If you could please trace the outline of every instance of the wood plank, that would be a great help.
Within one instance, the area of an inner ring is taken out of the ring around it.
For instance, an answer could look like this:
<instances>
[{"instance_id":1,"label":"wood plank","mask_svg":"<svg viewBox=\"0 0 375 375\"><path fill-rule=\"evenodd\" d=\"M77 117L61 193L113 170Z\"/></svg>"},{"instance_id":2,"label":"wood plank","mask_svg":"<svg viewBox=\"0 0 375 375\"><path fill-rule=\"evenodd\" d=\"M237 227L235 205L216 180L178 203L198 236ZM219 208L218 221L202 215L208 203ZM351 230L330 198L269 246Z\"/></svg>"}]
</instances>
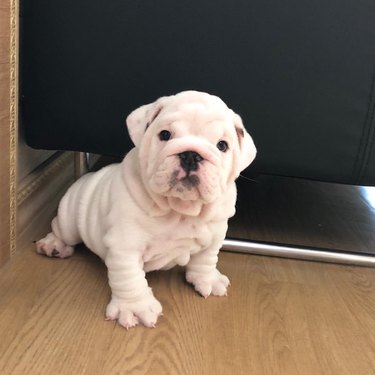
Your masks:
<instances>
[{"instance_id":1,"label":"wood plank","mask_svg":"<svg viewBox=\"0 0 375 375\"><path fill-rule=\"evenodd\" d=\"M3 48L0 48L0 148L1 152L0 165L0 254L0 268L9 259L10 253L10 188L10 97L10 9L10 5L9 1L5 1L0 8L0 46Z\"/></svg>"},{"instance_id":2,"label":"wood plank","mask_svg":"<svg viewBox=\"0 0 375 375\"><path fill-rule=\"evenodd\" d=\"M371 374L375 366L375 270L371 269L226 253L220 253L220 269L230 277L232 282L228 297L202 299L184 280L183 270L178 268L165 272L155 272L148 275L149 282L164 308L164 315L154 330L140 327L127 331L115 323L104 321L105 306L110 297L105 268L101 261L86 250L82 250L69 260L49 259L35 254L31 248L26 252L15 256L12 267L7 266L0 276L1 294L0 329L2 336L0 343L0 373L5 374L37 373L42 374L110 374L120 373L143 374L226 374L230 373L247 374Z\"/></svg>"}]
</instances>

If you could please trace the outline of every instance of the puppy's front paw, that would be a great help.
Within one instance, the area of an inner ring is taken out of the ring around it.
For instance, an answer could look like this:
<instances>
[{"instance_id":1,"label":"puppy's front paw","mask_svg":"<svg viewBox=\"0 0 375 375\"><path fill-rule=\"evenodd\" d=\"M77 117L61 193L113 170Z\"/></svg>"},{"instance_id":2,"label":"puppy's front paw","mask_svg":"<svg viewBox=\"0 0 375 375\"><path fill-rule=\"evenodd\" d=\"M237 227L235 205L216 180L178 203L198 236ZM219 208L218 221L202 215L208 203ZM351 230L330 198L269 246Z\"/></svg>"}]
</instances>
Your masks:
<instances>
[{"instance_id":1,"label":"puppy's front paw","mask_svg":"<svg viewBox=\"0 0 375 375\"><path fill-rule=\"evenodd\" d=\"M111 302L108 305L106 311L106 320L118 320L119 324L127 329L134 327L140 323L147 327L155 327L158 318L162 313L162 307L159 301L151 293L139 300L130 302L125 301L120 299L112 298Z\"/></svg>"},{"instance_id":2,"label":"puppy's front paw","mask_svg":"<svg viewBox=\"0 0 375 375\"><path fill-rule=\"evenodd\" d=\"M227 296L227 289L230 284L228 277L222 274L216 269L213 273L206 274L198 272L191 271L187 271L186 276L186 280L190 283L194 285L196 291L206 298L211 295L216 296Z\"/></svg>"},{"instance_id":3,"label":"puppy's front paw","mask_svg":"<svg viewBox=\"0 0 375 375\"><path fill-rule=\"evenodd\" d=\"M51 257L66 258L72 256L74 252L74 248L71 246L65 244L62 240L57 237L51 232L44 238L36 242L36 250L38 254L42 254Z\"/></svg>"}]
</instances>

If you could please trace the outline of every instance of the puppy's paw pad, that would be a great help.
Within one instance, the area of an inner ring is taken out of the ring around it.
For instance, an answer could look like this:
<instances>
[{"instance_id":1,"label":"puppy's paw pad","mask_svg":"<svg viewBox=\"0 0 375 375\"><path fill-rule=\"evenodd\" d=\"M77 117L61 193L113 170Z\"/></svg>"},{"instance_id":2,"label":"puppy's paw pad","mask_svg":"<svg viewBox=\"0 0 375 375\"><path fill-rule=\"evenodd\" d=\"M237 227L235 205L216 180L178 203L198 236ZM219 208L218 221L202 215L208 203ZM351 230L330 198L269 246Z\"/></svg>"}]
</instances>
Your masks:
<instances>
[{"instance_id":1,"label":"puppy's paw pad","mask_svg":"<svg viewBox=\"0 0 375 375\"><path fill-rule=\"evenodd\" d=\"M113 303L113 301L112 301L107 305L106 312L106 320L117 320L120 314L120 310L117 304Z\"/></svg>"},{"instance_id":2,"label":"puppy's paw pad","mask_svg":"<svg viewBox=\"0 0 375 375\"><path fill-rule=\"evenodd\" d=\"M211 295L216 296L227 296L227 289L230 284L228 277L222 274L216 269L215 272L211 274L204 274L196 272L188 271L186 275L186 280L190 283L194 285L196 291L206 298Z\"/></svg>"},{"instance_id":3,"label":"puppy's paw pad","mask_svg":"<svg viewBox=\"0 0 375 375\"><path fill-rule=\"evenodd\" d=\"M155 327L158 317L162 315L162 307L159 301L151 294L149 294L137 301L128 302L125 300L112 299L112 300L107 307L106 314L107 320L118 320L119 324L127 329L134 327L140 323L147 327Z\"/></svg>"},{"instance_id":4,"label":"puppy's paw pad","mask_svg":"<svg viewBox=\"0 0 375 375\"><path fill-rule=\"evenodd\" d=\"M130 328L132 328L139 324L139 320L131 311L125 310L120 312L118 320L119 324L128 330Z\"/></svg>"},{"instance_id":5,"label":"puppy's paw pad","mask_svg":"<svg viewBox=\"0 0 375 375\"><path fill-rule=\"evenodd\" d=\"M53 233L49 233L46 237L36 242L36 250L38 254L42 254L51 257L66 258L72 256L74 252L74 247L67 245L60 239L56 237Z\"/></svg>"}]
</instances>

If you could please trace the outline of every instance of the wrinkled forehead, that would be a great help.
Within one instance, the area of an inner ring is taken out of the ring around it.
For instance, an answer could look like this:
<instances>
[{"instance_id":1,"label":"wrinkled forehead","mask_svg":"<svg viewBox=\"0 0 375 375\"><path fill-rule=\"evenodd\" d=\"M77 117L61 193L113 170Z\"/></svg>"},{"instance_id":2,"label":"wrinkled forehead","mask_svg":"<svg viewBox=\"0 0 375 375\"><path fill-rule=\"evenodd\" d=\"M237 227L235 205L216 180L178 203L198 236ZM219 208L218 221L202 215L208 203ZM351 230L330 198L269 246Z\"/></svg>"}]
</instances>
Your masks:
<instances>
[{"instance_id":1,"label":"wrinkled forehead","mask_svg":"<svg viewBox=\"0 0 375 375\"><path fill-rule=\"evenodd\" d=\"M205 93L197 92L183 92L174 96L169 97L170 101L169 102L171 107L181 108L185 108L188 110L192 108L196 108L204 111L204 110L208 111L215 110L224 112L228 110L228 108L226 105L219 97Z\"/></svg>"},{"instance_id":2,"label":"wrinkled forehead","mask_svg":"<svg viewBox=\"0 0 375 375\"><path fill-rule=\"evenodd\" d=\"M232 112L219 98L211 96L195 98L187 98L185 97L181 98L177 96L175 98L171 99L169 103L164 107L160 114L160 119L164 122L170 122L170 123L178 121L186 122L198 126L203 126L212 123L218 122L227 123L231 123L233 118L232 116Z\"/></svg>"}]
</instances>

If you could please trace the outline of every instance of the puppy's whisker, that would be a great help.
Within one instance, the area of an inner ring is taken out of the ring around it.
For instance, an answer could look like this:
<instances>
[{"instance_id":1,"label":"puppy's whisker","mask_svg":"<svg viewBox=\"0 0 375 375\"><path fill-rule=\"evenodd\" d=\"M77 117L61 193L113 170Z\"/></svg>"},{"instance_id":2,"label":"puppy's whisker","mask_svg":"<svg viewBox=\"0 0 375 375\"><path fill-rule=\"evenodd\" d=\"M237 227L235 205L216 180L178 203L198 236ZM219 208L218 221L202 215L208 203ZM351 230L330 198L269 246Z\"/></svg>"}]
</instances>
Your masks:
<instances>
[{"instance_id":1,"label":"puppy's whisker","mask_svg":"<svg viewBox=\"0 0 375 375\"><path fill-rule=\"evenodd\" d=\"M259 183L259 181L255 180L241 174L238 176L240 177L247 180L252 182Z\"/></svg>"}]
</instances>

